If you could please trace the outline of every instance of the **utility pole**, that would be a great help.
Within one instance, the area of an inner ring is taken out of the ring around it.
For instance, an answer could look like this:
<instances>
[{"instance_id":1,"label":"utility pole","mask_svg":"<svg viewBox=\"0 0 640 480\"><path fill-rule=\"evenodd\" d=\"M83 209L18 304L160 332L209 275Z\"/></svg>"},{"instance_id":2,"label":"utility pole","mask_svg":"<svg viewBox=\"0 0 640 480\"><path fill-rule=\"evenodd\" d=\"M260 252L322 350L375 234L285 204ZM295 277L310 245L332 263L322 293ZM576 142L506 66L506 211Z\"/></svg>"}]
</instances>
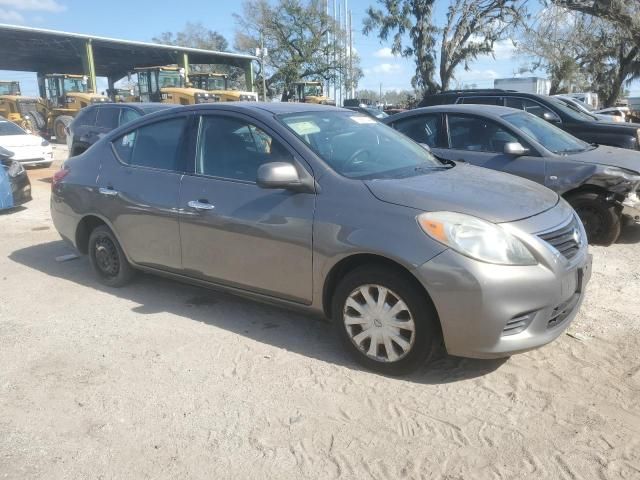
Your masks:
<instances>
[{"instance_id":1,"label":"utility pole","mask_svg":"<svg viewBox=\"0 0 640 480\"><path fill-rule=\"evenodd\" d=\"M337 25L337 14L336 16L337 9L336 4L336 0L333 0L333 17L334 23L333 27L334 31L333 40L333 71L335 75L336 63L336 58L337 38L335 29ZM335 103L336 101L336 106L339 106L337 96L337 82L334 75L333 86L333 96Z\"/></svg>"},{"instance_id":2,"label":"utility pole","mask_svg":"<svg viewBox=\"0 0 640 480\"><path fill-rule=\"evenodd\" d=\"M261 45L260 49L261 67L262 84L263 92L263 102L267 102L266 86L265 69L265 58L266 54L264 44L264 36L261 30Z\"/></svg>"},{"instance_id":3,"label":"utility pole","mask_svg":"<svg viewBox=\"0 0 640 480\"><path fill-rule=\"evenodd\" d=\"M355 98L355 90L353 68L353 61L352 57L353 53L353 48L352 25L352 12L353 11L349 10L348 23L349 47L349 76L350 86L350 98Z\"/></svg>"}]
</instances>

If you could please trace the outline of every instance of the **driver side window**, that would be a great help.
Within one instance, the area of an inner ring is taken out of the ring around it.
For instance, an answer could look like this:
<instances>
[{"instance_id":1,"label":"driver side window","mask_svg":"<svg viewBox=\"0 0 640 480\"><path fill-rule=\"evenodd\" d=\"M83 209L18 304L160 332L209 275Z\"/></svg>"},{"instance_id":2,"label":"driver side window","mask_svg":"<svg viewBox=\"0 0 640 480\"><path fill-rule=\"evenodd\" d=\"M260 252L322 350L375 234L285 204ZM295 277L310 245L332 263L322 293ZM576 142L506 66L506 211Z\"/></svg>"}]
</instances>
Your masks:
<instances>
[{"instance_id":1,"label":"driver side window","mask_svg":"<svg viewBox=\"0 0 640 480\"><path fill-rule=\"evenodd\" d=\"M516 137L494 122L483 118L464 115L448 115L448 119L450 143L452 149L483 152L503 153L505 144L519 141Z\"/></svg>"},{"instance_id":2,"label":"driver side window","mask_svg":"<svg viewBox=\"0 0 640 480\"><path fill-rule=\"evenodd\" d=\"M294 163L294 159L291 153L279 142L267 133L254 125L235 118L213 115L201 116L198 138L198 143L196 157L196 170L197 174L236 180L255 182L257 178L257 171L262 164L272 162L285 162Z\"/></svg>"}]
</instances>

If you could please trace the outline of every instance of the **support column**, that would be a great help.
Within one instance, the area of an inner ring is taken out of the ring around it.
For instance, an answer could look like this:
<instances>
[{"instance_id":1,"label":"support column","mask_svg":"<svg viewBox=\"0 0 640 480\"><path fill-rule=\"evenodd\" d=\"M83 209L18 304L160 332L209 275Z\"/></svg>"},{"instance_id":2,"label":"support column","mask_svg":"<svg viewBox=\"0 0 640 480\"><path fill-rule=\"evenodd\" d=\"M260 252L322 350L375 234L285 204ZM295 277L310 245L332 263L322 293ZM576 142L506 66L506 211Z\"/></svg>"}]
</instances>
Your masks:
<instances>
[{"instance_id":1,"label":"support column","mask_svg":"<svg viewBox=\"0 0 640 480\"><path fill-rule=\"evenodd\" d=\"M46 99L47 97L46 92L46 88L44 74L39 72L37 74L37 80L39 95L42 99Z\"/></svg>"},{"instance_id":2,"label":"support column","mask_svg":"<svg viewBox=\"0 0 640 480\"><path fill-rule=\"evenodd\" d=\"M92 44L91 38L85 42L85 47L84 54L82 59L83 63L83 69L88 78L87 83L87 89L93 93L97 93L97 87L95 67Z\"/></svg>"},{"instance_id":3,"label":"support column","mask_svg":"<svg viewBox=\"0 0 640 480\"><path fill-rule=\"evenodd\" d=\"M247 91L253 92L254 90L254 79L253 64L251 60L249 60L245 66L245 77L246 87Z\"/></svg>"},{"instance_id":4,"label":"support column","mask_svg":"<svg viewBox=\"0 0 640 480\"><path fill-rule=\"evenodd\" d=\"M178 63L180 67L184 69L184 74L185 74L184 78L185 84L190 81L189 80L189 58L187 53L183 53L179 54L179 59Z\"/></svg>"}]
</instances>

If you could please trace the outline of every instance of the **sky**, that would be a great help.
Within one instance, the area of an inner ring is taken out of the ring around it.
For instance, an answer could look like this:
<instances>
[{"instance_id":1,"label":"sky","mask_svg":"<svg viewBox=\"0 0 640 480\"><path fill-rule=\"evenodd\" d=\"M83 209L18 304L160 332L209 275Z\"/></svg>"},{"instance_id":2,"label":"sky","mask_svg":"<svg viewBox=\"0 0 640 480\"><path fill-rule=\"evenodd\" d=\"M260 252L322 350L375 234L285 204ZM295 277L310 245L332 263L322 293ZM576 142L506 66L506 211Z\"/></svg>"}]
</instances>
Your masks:
<instances>
[{"instance_id":1,"label":"sky","mask_svg":"<svg viewBox=\"0 0 640 480\"><path fill-rule=\"evenodd\" d=\"M241 0L192 0L187 3L112 0L105 2L90 3L85 0L0 0L0 23L14 24L139 41L150 41L153 36L165 31L180 31L187 22L201 22L204 26L225 36L232 46L235 25L233 14L241 12ZM359 88L391 90L410 89L410 82L415 70L413 60L392 56L389 43L381 43L373 33L368 36L362 35L362 26L368 6L376 4L375 0L348 0L348 8L352 10L354 47L359 54L365 77L359 82ZM515 47L509 39L496 45L495 58L488 56L481 57L471 64L469 72L461 68L456 72L456 83L451 86L474 85L478 87L493 87L494 78L511 78L527 60L515 56ZM0 71L0 78L21 80L24 95L35 95L37 91L34 74ZM632 93L640 95L640 85L632 87ZM444 8L436 12L436 18L444 16ZM106 88L106 82L99 81L99 90Z\"/></svg>"}]
</instances>

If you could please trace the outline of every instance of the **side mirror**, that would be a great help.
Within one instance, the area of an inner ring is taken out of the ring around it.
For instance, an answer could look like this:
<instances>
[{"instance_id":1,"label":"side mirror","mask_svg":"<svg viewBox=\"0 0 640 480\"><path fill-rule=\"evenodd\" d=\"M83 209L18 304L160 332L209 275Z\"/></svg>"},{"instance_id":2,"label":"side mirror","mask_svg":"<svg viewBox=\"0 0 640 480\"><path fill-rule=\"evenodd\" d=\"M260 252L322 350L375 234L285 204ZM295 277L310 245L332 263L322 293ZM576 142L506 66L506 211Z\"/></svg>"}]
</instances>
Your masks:
<instances>
[{"instance_id":1,"label":"side mirror","mask_svg":"<svg viewBox=\"0 0 640 480\"><path fill-rule=\"evenodd\" d=\"M296 168L293 164L285 162L270 162L260 166L257 173L257 183L261 188L270 189L284 189L297 188L301 187L303 183Z\"/></svg>"},{"instance_id":2,"label":"side mirror","mask_svg":"<svg viewBox=\"0 0 640 480\"><path fill-rule=\"evenodd\" d=\"M518 142L509 142L504 145L504 153L508 155L517 156L521 156L526 154L530 151L524 147Z\"/></svg>"},{"instance_id":3,"label":"side mirror","mask_svg":"<svg viewBox=\"0 0 640 480\"><path fill-rule=\"evenodd\" d=\"M423 143L419 143L423 148L429 152L431 152L431 147L427 144Z\"/></svg>"},{"instance_id":4,"label":"side mirror","mask_svg":"<svg viewBox=\"0 0 640 480\"><path fill-rule=\"evenodd\" d=\"M554 123L560 123L560 119L558 115L552 112L546 111L543 114L543 119L549 122Z\"/></svg>"}]
</instances>

